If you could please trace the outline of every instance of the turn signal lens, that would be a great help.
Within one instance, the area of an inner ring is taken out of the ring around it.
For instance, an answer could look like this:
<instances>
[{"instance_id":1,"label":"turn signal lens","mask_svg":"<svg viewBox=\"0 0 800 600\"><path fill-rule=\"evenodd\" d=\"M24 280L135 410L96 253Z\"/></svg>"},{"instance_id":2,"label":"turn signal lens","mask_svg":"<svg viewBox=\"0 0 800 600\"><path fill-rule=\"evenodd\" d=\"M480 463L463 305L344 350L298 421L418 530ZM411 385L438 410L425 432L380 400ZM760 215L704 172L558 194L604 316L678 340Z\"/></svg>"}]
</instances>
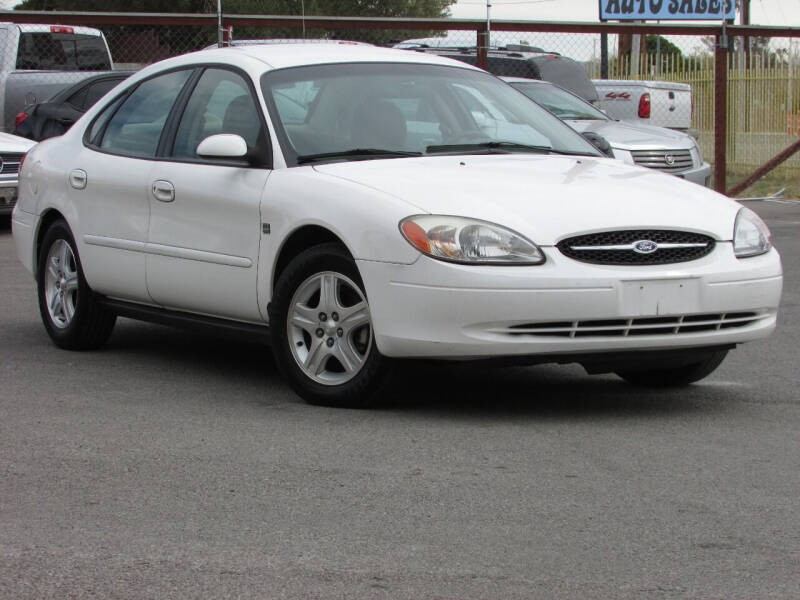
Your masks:
<instances>
[{"instance_id":1,"label":"turn signal lens","mask_svg":"<svg viewBox=\"0 0 800 600\"><path fill-rule=\"evenodd\" d=\"M537 265L545 262L545 256L536 245L519 234L496 224L462 217L429 215L419 215L406 218L399 223L400 231L409 243L425 255L441 260L466 264L523 265Z\"/></svg>"}]
</instances>

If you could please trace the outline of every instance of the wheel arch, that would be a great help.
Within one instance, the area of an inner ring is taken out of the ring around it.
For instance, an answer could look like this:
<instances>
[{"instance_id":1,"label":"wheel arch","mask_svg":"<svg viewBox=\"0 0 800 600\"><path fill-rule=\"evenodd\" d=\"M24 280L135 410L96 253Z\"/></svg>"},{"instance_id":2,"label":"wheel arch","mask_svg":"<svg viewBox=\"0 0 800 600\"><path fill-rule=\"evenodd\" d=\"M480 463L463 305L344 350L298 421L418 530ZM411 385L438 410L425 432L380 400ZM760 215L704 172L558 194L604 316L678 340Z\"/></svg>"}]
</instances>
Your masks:
<instances>
[{"instance_id":1,"label":"wheel arch","mask_svg":"<svg viewBox=\"0 0 800 600\"><path fill-rule=\"evenodd\" d=\"M54 208L49 208L43 212L38 221L35 237L33 264L34 276L38 276L37 272L42 244L44 237L52 224L60 219L67 223L65 216L58 210Z\"/></svg>"},{"instance_id":2,"label":"wheel arch","mask_svg":"<svg viewBox=\"0 0 800 600\"><path fill-rule=\"evenodd\" d=\"M306 224L295 229L286 237L281 245L274 263L271 281L271 288L272 294L280 276L286 268L291 260L300 253L309 248L325 243L336 243L340 245L353 257L353 253L339 236L331 230L320 225Z\"/></svg>"}]
</instances>

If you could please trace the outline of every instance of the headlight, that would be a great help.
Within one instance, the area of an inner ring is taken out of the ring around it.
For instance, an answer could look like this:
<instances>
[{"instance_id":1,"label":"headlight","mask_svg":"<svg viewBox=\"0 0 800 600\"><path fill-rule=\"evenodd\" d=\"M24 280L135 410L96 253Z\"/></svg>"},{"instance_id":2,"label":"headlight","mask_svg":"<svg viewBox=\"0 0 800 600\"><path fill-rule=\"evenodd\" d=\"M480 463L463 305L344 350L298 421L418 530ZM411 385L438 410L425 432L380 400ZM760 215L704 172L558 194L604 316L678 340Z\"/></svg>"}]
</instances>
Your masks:
<instances>
[{"instance_id":1,"label":"headlight","mask_svg":"<svg viewBox=\"0 0 800 600\"><path fill-rule=\"evenodd\" d=\"M519 234L495 224L478 220L452 216L418 215L401 220L399 227L405 239L421 252L436 259L467 264L538 265L545 262L545 256L537 246Z\"/></svg>"},{"instance_id":2,"label":"headlight","mask_svg":"<svg viewBox=\"0 0 800 600\"><path fill-rule=\"evenodd\" d=\"M738 213L736 218L734 230L734 247L735 255L740 258L759 255L768 252L772 246L771 235L767 226L757 214L748 208L742 208Z\"/></svg>"}]
</instances>

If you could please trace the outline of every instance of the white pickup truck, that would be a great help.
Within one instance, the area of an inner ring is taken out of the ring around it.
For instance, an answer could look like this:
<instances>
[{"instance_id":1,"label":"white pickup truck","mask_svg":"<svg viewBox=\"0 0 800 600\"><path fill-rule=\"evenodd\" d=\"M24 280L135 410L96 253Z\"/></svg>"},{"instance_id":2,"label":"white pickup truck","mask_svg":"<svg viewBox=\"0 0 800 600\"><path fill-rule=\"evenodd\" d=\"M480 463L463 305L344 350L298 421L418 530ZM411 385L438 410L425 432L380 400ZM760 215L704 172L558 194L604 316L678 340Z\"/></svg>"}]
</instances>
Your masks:
<instances>
[{"instance_id":1,"label":"white pickup truck","mask_svg":"<svg viewBox=\"0 0 800 600\"><path fill-rule=\"evenodd\" d=\"M626 80L599 80L592 80L599 95L599 106L610 118L625 121L674 129L686 132L691 128L692 110L692 92L690 84L660 81Z\"/></svg>"},{"instance_id":2,"label":"white pickup truck","mask_svg":"<svg viewBox=\"0 0 800 600\"><path fill-rule=\"evenodd\" d=\"M108 46L103 33L94 28L53 25L0 23L0 118L0 131L12 132L14 128L16 115L27 105L45 100L64 88L94 74L112 70L113 64Z\"/></svg>"}]
</instances>

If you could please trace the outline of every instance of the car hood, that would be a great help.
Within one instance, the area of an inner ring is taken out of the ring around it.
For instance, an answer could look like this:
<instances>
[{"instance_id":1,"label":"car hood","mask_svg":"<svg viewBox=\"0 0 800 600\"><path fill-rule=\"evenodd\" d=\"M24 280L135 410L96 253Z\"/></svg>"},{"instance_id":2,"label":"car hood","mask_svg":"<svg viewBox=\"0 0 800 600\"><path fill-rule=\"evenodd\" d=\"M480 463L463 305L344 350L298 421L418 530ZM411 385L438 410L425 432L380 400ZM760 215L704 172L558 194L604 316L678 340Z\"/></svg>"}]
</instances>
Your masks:
<instances>
[{"instance_id":1,"label":"car hood","mask_svg":"<svg viewBox=\"0 0 800 600\"><path fill-rule=\"evenodd\" d=\"M686 134L676 131L660 127L636 124L610 120L566 120L568 125L580 133L592 132L602 136L614 147L626 150L634 150L655 148L662 149L691 149L694 145L694 140Z\"/></svg>"},{"instance_id":2,"label":"car hood","mask_svg":"<svg viewBox=\"0 0 800 600\"><path fill-rule=\"evenodd\" d=\"M553 245L565 237L593 231L650 228L676 229L705 233L719 240L730 240L739 204L706 188L649 169L628 166L611 159L546 155L509 154L425 157L346 162L314 166L317 172L346 180L407 201L410 212L467 216L500 224L521 232L540 245Z\"/></svg>"},{"instance_id":3,"label":"car hood","mask_svg":"<svg viewBox=\"0 0 800 600\"><path fill-rule=\"evenodd\" d=\"M21 137L6 133L0 132L0 154L5 153L25 153L37 143L26 138Z\"/></svg>"}]
</instances>

